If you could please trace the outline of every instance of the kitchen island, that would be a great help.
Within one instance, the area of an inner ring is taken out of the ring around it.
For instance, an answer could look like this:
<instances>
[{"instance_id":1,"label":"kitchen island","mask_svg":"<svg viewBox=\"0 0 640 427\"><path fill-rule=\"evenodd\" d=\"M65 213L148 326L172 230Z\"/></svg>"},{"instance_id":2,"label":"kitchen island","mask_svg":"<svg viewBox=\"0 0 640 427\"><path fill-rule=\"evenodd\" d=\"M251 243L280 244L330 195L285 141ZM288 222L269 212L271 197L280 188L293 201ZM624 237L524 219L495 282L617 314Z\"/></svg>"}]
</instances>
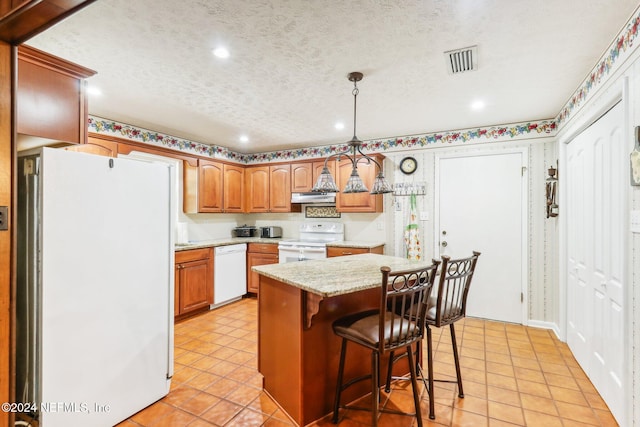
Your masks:
<instances>
[{"instance_id":1,"label":"kitchen island","mask_svg":"<svg viewBox=\"0 0 640 427\"><path fill-rule=\"evenodd\" d=\"M430 265L430 262L418 262L396 257L374 254L355 255L292 263L264 265L253 267L254 271L260 274L260 285L258 319L258 369L264 377L263 388L300 427L306 425L331 413L335 392L341 341L332 331L332 322L345 315L379 307L381 279L380 267L388 266L393 270L407 269ZM345 367L345 379L370 373L370 352L359 346L349 345ZM343 404L370 393L370 382L364 381L343 392ZM409 371L406 362L394 365L394 375L402 375ZM386 377L387 358L381 358L382 378Z\"/></svg>"}]
</instances>

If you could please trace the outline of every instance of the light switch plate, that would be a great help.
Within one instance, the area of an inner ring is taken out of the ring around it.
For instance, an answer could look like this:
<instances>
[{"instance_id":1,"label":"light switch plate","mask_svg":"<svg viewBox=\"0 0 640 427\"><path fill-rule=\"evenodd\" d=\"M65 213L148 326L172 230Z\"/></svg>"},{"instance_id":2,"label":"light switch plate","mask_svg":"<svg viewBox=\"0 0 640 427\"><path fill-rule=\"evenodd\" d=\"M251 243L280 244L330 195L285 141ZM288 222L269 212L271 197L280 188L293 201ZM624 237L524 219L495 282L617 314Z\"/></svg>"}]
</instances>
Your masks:
<instances>
[{"instance_id":1,"label":"light switch plate","mask_svg":"<svg viewBox=\"0 0 640 427\"><path fill-rule=\"evenodd\" d=\"M630 231L633 233L640 233L640 211L638 210L632 210L630 213Z\"/></svg>"}]
</instances>

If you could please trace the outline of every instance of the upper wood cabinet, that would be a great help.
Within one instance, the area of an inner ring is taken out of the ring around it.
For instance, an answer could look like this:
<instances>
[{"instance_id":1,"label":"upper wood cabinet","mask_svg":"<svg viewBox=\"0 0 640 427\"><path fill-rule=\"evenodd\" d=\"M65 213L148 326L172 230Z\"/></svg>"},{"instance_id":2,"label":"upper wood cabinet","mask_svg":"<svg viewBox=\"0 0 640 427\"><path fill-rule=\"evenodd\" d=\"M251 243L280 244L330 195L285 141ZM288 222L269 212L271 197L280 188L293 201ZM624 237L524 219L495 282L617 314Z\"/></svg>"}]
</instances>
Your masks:
<instances>
[{"instance_id":1,"label":"upper wood cabinet","mask_svg":"<svg viewBox=\"0 0 640 427\"><path fill-rule=\"evenodd\" d=\"M269 200L269 166L250 166L245 169L246 207L248 212L269 212L270 207Z\"/></svg>"},{"instance_id":2,"label":"upper wood cabinet","mask_svg":"<svg viewBox=\"0 0 640 427\"><path fill-rule=\"evenodd\" d=\"M245 212L244 196L245 168L241 166L237 166L228 164L224 164L223 170L224 174L223 183L223 212L229 212L240 213Z\"/></svg>"},{"instance_id":3,"label":"upper wood cabinet","mask_svg":"<svg viewBox=\"0 0 640 427\"><path fill-rule=\"evenodd\" d=\"M18 47L17 112L17 133L57 141L76 143L83 143L87 141L87 131L88 115L85 79L95 74L93 70L74 64L25 45Z\"/></svg>"},{"instance_id":4,"label":"upper wood cabinet","mask_svg":"<svg viewBox=\"0 0 640 427\"><path fill-rule=\"evenodd\" d=\"M81 152L110 157L118 157L118 142L97 138L89 136L86 144L67 145L64 149L70 151Z\"/></svg>"},{"instance_id":5,"label":"upper wood cabinet","mask_svg":"<svg viewBox=\"0 0 640 427\"><path fill-rule=\"evenodd\" d=\"M270 183L269 188L270 212L291 212L291 168L289 164L283 165L270 166Z\"/></svg>"},{"instance_id":6,"label":"upper wood cabinet","mask_svg":"<svg viewBox=\"0 0 640 427\"><path fill-rule=\"evenodd\" d=\"M183 209L185 213L244 213L244 167L228 164L213 160L198 159L198 166L194 166L185 161L183 163Z\"/></svg>"},{"instance_id":7,"label":"upper wood cabinet","mask_svg":"<svg viewBox=\"0 0 640 427\"><path fill-rule=\"evenodd\" d=\"M307 192L311 191L321 173L324 166L324 160L319 161L314 161L295 163L291 164L291 192ZM330 160L327 164L327 166L335 178L335 160Z\"/></svg>"},{"instance_id":8,"label":"upper wood cabinet","mask_svg":"<svg viewBox=\"0 0 640 427\"><path fill-rule=\"evenodd\" d=\"M218 162L205 160L200 159L198 163L198 212L208 213L215 212L223 212L223 194L224 164Z\"/></svg>"},{"instance_id":9,"label":"upper wood cabinet","mask_svg":"<svg viewBox=\"0 0 640 427\"><path fill-rule=\"evenodd\" d=\"M0 40L7 42L13 45L19 45L25 41L49 28L64 19L88 5L96 0L2 0L0 3Z\"/></svg>"},{"instance_id":10,"label":"upper wood cabinet","mask_svg":"<svg viewBox=\"0 0 640 427\"><path fill-rule=\"evenodd\" d=\"M313 179L313 162L305 162L303 163L291 163L291 192L297 193L298 192L310 192L315 182Z\"/></svg>"},{"instance_id":11,"label":"upper wood cabinet","mask_svg":"<svg viewBox=\"0 0 640 427\"><path fill-rule=\"evenodd\" d=\"M246 195L246 204L247 212L284 212L301 211L301 205L291 205L291 166L287 164L281 164L270 166L253 166L247 167L245 171Z\"/></svg>"},{"instance_id":12,"label":"upper wood cabinet","mask_svg":"<svg viewBox=\"0 0 640 427\"><path fill-rule=\"evenodd\" d=\"M351 193L347 194L339 192L336 198L336 207L339 212L383 212L383 195L372 195L368 193ZM359 175L368 189L371 190L378 172L377 167L373 162L367 163L361 161L358 165L358 171ZM346 158L338 162L336 182L340 191L344 188L350 176L352 169L352 162ZM384 156L380 155L374 155L373 157L382 164Z\"/></svg>"}]
</instances>

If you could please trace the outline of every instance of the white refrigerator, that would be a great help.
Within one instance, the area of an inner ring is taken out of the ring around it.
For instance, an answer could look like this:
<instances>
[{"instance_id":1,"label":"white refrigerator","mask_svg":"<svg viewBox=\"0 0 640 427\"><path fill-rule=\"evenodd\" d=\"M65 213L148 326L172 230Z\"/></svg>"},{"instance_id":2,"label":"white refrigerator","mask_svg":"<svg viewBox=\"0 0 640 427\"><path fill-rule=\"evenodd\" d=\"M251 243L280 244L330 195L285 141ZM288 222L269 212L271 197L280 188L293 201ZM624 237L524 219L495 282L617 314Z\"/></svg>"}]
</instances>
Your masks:
<instances>
[{"instance_id":1,"label":"white refrigerator","mask_svg":"<svg viewBox=\"0 0 640 427\"><path fill-rule=\"evenodd\" d=\"M173 312L174 278L171 179L170 167L165 164L99 156L48 148L21 155L18 162L18 270L16 300L16 402L22 402L23 413L37 419L41 427L114 425L166 395L169 391L173 360Z\"/></svg>"}]
</instances>

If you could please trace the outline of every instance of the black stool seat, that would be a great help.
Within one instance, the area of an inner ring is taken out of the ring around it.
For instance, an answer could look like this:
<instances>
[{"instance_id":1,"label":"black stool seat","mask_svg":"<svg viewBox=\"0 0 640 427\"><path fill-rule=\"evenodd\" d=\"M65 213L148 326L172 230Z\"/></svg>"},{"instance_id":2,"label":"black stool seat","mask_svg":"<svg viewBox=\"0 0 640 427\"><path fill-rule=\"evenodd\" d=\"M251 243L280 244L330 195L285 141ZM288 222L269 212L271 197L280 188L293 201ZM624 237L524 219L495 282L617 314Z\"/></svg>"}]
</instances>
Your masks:
<instances>
[{"instance_id":1,"label":"black stool seat","mask_svg":"<svg viewBox=\"0 0 640 427\"><path fill-rule=\"evenodd\" d=\"M371 379L372 385L372 426L376 426L379 412L390 412L399 414L416 416L418 425L422 427L422 422L412 345L421 343L425 329L425 316L427 308L427 301L432 287L439 262L434 260L431 266L392 272L389 267L381 267L382 279L380 309L351 314L333 322L334 333L342 339L338 377L334 405L333 422L337 424L339 408L364 409L340 405L341 392L350 386L362 380ZM380 380L379 365L380 355L390 353L399 348L406 348L409 359L410 378L412 385L415 408L415 413L410 414L389 410L380 410L379 405ZM343 384L343 377L347 345L349 341L371 350L371 374L355 378Z\"/></svg>"}]
</instances>

